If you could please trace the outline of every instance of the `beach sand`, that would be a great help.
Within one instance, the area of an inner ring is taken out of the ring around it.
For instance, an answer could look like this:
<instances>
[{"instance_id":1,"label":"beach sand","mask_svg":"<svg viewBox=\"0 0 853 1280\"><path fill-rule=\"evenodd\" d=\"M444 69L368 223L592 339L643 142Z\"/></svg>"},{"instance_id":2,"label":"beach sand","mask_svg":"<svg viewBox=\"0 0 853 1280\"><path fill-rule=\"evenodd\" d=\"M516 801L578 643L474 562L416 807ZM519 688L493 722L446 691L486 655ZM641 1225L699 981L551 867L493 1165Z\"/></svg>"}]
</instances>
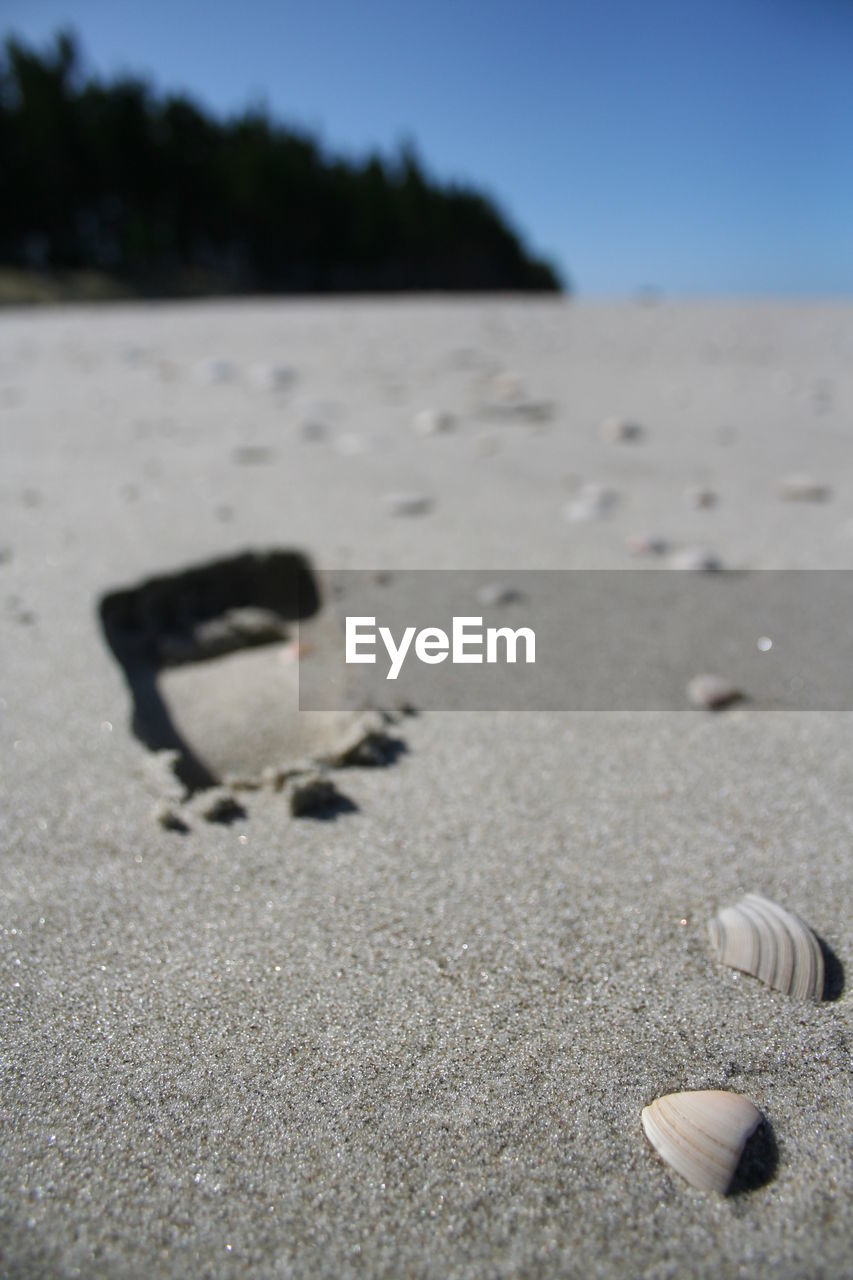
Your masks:
<instances>
[{"instance_id":1,"label":"beach sand","mask_svg":"<svg viewBox=\"0 0 853 1280\"><path fill-rule=\"evenodd\" d=\"M730 568L853 568L853 309L844 305L431 300L208 303L5 312L0 318L2 741L0 1275L386 1277L853 1275L853 1091L850 990L841 974L829 1002L802 1005L718 964L708 943L708 917L750 890L795 910L821 935L849 976L853 967L853 769L849 713L760 711L746 703L722 712L426 712L394 726L405 749L384 767L335 771L351 807L327 822L292 818L282 792L247 791L243 820L211 823L189 804L185 835L164 829L152 816L168 773L131 732L129 688L102 635L97 609L105 593L248 549L288 548L324 569L472 568L504 580L523 569L633 568L625 539L637 533L710 549ZM758 1186L725 1198L692 1190L647 1145L639 1114L659 1094L697 1087L745 1092L768 1117L775 1149ZM591 483L618 493L603 518L565 519L564 510ZM802 471L831 488L825 501L782 501L779 482ZM611 414L642 424L642 439L613 442L598 430ZM424 408L455 415L453 428L424 435L412 422ZM388 496L428 498L420 514L394 514ZM228 732L241 733L240 706L231 706ZM696 505L696 487L714 491L716 503Z\"/></svg>"}]
</instances>

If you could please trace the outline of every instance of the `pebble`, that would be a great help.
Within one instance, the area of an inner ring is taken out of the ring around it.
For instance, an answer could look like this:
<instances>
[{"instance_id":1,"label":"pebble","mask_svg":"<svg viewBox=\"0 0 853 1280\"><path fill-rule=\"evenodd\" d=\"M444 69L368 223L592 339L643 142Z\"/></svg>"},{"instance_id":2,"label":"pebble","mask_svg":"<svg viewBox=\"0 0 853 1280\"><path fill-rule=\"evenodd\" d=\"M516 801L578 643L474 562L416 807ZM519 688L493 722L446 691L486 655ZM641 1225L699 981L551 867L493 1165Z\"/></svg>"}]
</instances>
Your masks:
<instances>
[{"instance_id":1,"label":"pebble","mask_svg":"<svg viewBox=\"0 0 853 1280\"><path fill-rule=\"evenodd\" d=\"M389 514L396 516L415 516L427 514L432 510L433 500L426 495L418 493L394 493L384 495L382 501Z\"/></svg>"},{"instance_id":2,"label":"pebble","mask_svg":"<svg viewBox=\"0 0 853 1280\"><path fill-rule=\"evenodd\" d=\"M620 443L639 442L645 434L642 427L637 423L614 415L604 420L600 427L601 438L610 443Z\"/></svg>"},{"instance_id":3,"label":"pebble","mask_svg":"<svg viewBox=\"0 0 853 1280\"><path fill-rule=\"evenodd\" d=\"M795 473L785 477L780 481L778 491L781 499L789 501L816 502L824 502L830 497L831 491L829 487L804 473Z\"/></svg>"},{"instance_id":4,"label":"pebble","mask_svg":"<svg viewBox=\"0 0 853 1280\"><path fill-rule=\"evenodd\" d=\"M712 674L700 674L691 679L687 686L687 696L692 705L709 710L719 710L741 699L742 691L724 677Z\"/></svg>"}]
</instances>

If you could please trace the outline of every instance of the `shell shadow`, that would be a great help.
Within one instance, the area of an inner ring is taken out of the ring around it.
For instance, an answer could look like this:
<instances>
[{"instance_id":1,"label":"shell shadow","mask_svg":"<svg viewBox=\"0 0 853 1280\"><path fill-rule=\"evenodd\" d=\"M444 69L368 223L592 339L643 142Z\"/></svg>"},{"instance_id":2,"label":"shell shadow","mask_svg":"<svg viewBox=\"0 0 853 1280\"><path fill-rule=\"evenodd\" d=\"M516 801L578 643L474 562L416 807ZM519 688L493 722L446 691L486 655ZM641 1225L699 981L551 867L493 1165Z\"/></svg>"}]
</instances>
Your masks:
<instances>
[{"instance_id":1,"label":"shell shadow","mask_svg":"<svg viewBox=\"0 0 853 1280\"><path fill-rule=\"evenodd\" d=\"M839 958L820 935L814 934L817 940L823 956L824 966L824 987L821 999L825 1002L837 1001L843 992L845 984L845 977L843 964Z\"/></svg>"},{"instance_id":2,"label":"shell shadow","mask_svg":"<svg viewBox=\"0 0 853 1280\"><path fill-rule=\"evenodd\" d=\"M771 1124L765 1117L747 1144L728 1191L729 1196L742 1196L766 1185L774 1179L778 1170L779 1160L778 1148Z\"/></svg>"}]
</instances>

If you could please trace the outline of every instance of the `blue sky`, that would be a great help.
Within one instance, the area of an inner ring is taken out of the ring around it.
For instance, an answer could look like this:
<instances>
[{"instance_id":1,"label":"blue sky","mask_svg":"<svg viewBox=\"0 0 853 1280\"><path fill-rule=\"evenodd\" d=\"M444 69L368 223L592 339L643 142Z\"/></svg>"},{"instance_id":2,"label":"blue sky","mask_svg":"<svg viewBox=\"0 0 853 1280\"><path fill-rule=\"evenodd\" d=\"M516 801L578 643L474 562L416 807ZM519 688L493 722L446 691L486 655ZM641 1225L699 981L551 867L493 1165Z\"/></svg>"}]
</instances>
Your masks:
<instances>
[{"instance_id":1,"label":"blue sky","mask_svg":"<svg viewBox=\"0 0 853 1280\"><path fill-rule=\"evenodd\" d=\"M263 100L276 117L315 130L329 149L357 156L374 147L388 153L412 137L429 172L442 179L465 178L493 195L532 248L556 260L581 295L624 295L651 284L670 295L853 295L853 0L450 0L312 0L228 0L2 0L0 29L41 44L62 25L76 30L93 69L106 77L122 69L145 73L161 88L183 89L222 115Z\"/></svg>"}]
</instances>

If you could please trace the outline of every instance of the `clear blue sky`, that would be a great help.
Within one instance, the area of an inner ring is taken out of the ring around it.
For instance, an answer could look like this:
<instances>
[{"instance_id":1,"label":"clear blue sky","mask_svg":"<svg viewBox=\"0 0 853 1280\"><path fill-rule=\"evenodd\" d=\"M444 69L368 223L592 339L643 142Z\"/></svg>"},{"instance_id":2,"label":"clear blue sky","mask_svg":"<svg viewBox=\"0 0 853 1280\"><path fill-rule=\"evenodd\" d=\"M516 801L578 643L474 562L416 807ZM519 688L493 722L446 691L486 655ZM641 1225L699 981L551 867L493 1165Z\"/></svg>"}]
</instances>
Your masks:
<instances>
[{"instance_id":1,"label":"clear blue sky","mask_svg":"<svg viewBox=\"0 0 853 1280\"><path fill-rule=\"evenodd\" d=\"M648 283L675 294L853 295L853 0L419 0L134 0L0 0L0 29L42 44L62 25L76 30L93 69L105 77L123 69L144 73L160 88L182 89L222 115L263 100L277 118L316 130L327 148L356 156L375 146L388 154L406 136L414 139L426 167L436 178L466 178L494 196L530 245L556 260L582 295L627 294Z\"/></svg>"}]
</instances>

